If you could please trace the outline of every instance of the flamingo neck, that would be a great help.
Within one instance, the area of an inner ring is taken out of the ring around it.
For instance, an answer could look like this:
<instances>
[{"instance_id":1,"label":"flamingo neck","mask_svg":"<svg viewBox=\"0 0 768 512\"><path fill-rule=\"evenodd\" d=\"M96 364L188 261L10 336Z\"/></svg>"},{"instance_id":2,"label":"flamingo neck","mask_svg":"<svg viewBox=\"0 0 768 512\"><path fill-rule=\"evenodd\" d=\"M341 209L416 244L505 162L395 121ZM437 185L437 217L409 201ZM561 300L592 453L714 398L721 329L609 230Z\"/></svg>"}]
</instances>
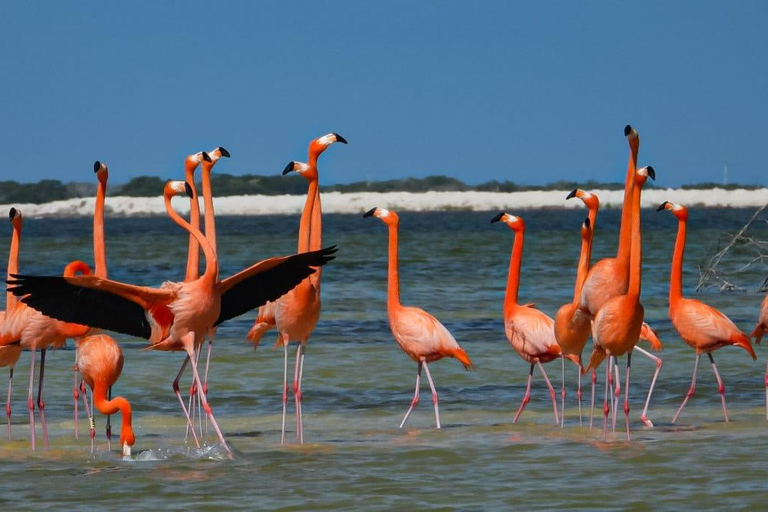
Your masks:
<instances>
[{"instance_id":1,"label":"flamingo neck","mask_svg":"<svg viewBox=\"0 0 768 512\"><path fill-rule=\"evenodd\" d=\"M637 153L639 145L630 145L630 153L625 182L624 201L622 211L618 246L616 258L623 265L629 266L630 257L632 206L633 192L635 185L634 181L637 161Z\"/></svg>"},{"instance_id":2,"label":"flamingo neck","mask_svg":"<svg viewBox=\"0 0 768 512\"><path fill-rule=\"evenodd\" d=\"M205 235L214 251L217 251L216 231L215 224L215 215L212 195L211 174L213 163L203 162L202 167L202 183L205 212Z\"/></svg>"},{"instance_id":3,"label":"flamingo neck","mask_svg":"<svg viewBox=\"0 0 768 512\"><path fill-rule=\"evenodd\" d=\"M22 223L19 223L18 227L14 224L11 242L7 271L7 279L11 279L11 274L18 274L19 270L19 253ZM18 301L17 297L11 292L7 292L6 297L6 312L9 313L17 305Z\"/></svg>"},{"instance_id":4,"label":"flamingo neck","mask_svg":"<svg viewBox=\"0 0 768 512\"><path fill-rule=\"evenodd\" d=\"M398 225L389 225L388 269L388 308L390 311L401 306L400 305L399 275L398 264Z\"/></svg>"},{"instance_id":5,"label":"flamingo neck","mask_svg":"<svg viewBox=\"0 0 768 512\"><path fill-rule=\"evenodd\" d=\"M190 235L188 245L188 258L185 277L185 282L193 281L199 277L199 259L200 245L194 236ZM190 200L190 225L195 229L200 229L200 209L198 199L198 193L196 188L194 175L195 169L191 171L186 171L186 181L191 187L193 192L193 196Z\"/></svg>"},{"instance_id":6,"label":"flamingo neck","mask_svg":"<svg viewBox=\"0 0 768 512\"><path fill-rule=\"evenodd\" d=\"M671 270L669 298L670 305L682 298L682 280L683 262L686 239L686 233L687 221L679 218L678 228L672 262Z\"/></svg>"},{"instance_id":7,"label":"flamingo neck","mask_svg":"<svg viewBox=\"0 0 768 512\"><path fill-rule=\"evenodd\" d=\"M94 406L101 413L105 415L111 415L120 412L122 417L121 438L121 445L127 441L129 445L133 445L132 420L132 409L130 403L124 398L119 396L115 397L111 400L107 400L107 387L103 381L98 381L94 383L93 392ZM129 436L130 440L125 439Z\"/></svg>"},{"instance_id":8,"label":"flamingo neck","mask_svg":"<svg viewBox=\"0 0 768 512\"><path fill-rule=\"evenodd\" d=\"M629 277L628 295L634 296L639 298L641 291L642 265L641 223L640 206L641 187L635 185L633 190L632 207L631 232L631 250L629 270L630 270Z\"/></svg>"},{"instance_id":9,"label":"flamingo neck","mask_svg":"<svg viewBox=\"0 0 768 512\"><path fill-rule=\"evenodd\" d=\"M590 240L590 244L594 237L594 233L596 228L596 220L598 213L598 208L590 208L588 211L588 217L590 221L591 231Z\"/></svg>"},{"instance_id":10,"label":"flamingo neck","mask_svg":"<svg viewBox=\"0 0 768 512\"><path fill-rule=\"evenodd\" d=\"M215 282L218 278L218 262L216 253L210 243L203 234L199 230L194 228L179 215L172 207L170 197L165 196L165 208L170 218L178 225L185 230L197 240L203 251L206 261L205 271L202 277L210 281Z\"/></svg>"},{"instance_id":11,"label":"flamingo neck","mask_svg":"<svg viewBox=\"0 0 768 512\"><path fill-rule=\"evenodd\" d=\"M591 251L593 239L593 232L591 231L588 237L582 239L582 243L580 257L577 269L577 275L574 290L574 294L573 305L577 307L580 302L582 289L587 277L589 269L591 257ZM594 226L594 224L589 225Z\"/></svg>"},{"instance_id":12,"label":"flamingo neck","mask_svg":"<svg viewBox=\"0 0 768 512\"><path fill-rule=\"evenodd\" d=\"M104 208L106 192L106 183L99 180L99 184L97 190L93 222L93 248L95 269L94 270L94 275L103 278L107 278L107 265L105 245L104 226Z\"/></svg>"},{"instance_id":13,"label":"flamingo neck","mask_svg":"<svg viewBox=\"0 0 768 512\"><path fill-rule=\"evenodd\" d=\"M312 215L317 193L318 185L317 179L310 179L308 189L307 196L300 220L298 239L298 252L302 253L310 251L310 242L312 231Z\"/></svg>"},{"instance_id":14,"label":"flamingo neck","mask_svg":"<svg viewBox=\"0 0 768 512\"><path fill-rule=\"evenodd\" d=\"M504 303L505 318L517 304L519 287L519 280L524 242L524 229L515 233L515 237L513 245L509 268L508 278Z\"/></svg>"}]
</instances>

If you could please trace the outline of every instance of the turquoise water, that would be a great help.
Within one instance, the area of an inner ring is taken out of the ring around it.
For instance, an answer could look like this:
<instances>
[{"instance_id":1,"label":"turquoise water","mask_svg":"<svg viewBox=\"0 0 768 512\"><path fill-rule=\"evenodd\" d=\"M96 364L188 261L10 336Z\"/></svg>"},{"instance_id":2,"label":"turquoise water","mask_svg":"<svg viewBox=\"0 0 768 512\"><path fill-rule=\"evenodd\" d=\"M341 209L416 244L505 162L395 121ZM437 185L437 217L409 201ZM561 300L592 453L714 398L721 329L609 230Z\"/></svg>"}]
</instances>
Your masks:
<instances>
[{"instance_id":1,"label":"turquoise water","mask_svg":"<svg viewBox=\"0 0 768 512\"><path fill-rule=\"evenodd\" d=\"M404 430L397 429L412 397L416 365L401 352L390 335L385 314L387 229L377 220L344 215L325 216L326 244L339 244L339 256L324 273L323 314L307 351L304 382L305 446L294 445L293 406L289 403L289 445L279 446L283 352L270 350L275 335L267 334L257 352L243 341L255 314L245 315L220 327L214 350L209 399L236 456L226 460L211 434L202 450L184 441L184 423L169 384L182 360L180 355L141 352L144 342L120 336L127 362L115 391L132 401L137 439L132 462L106 450L102 417L97 417L97 453L90 453L86 421L81 417L79 440L72 437L72 349L48 354L46 373L46 411L52 443L47 451L30 452L25 401L29 354L23 354L15 373L13 441L0 440L0 504L42 510L95 508L187 510L254 509L299 510L486 509L517 506L528 508L632 509L693 507L742 508L762 506L765 497L763 453L768 452L763 380L765 352L758 348L759 362L752 362L743 350L729 347L714 353L725 382L731 422L725 423L710 366L702 359L697 391L676 425L669 423L690 383L694 354L676 335L666 317L666 290L676 222L668 212L644 212L644 302L647 318L664 343L664 365L649 414L657 427L646 429L638 419L654 365L638 354L633 359L631 399L633 440L628 443L620 431L603 441L601 429L579 428L574 389L569 389L565 430L554 424L550 400L537 372L530 403L516 426L510 422L523 394L528 367L506 342L500 314L512 241L508 227L488 223L496 212L401 213L402 302L426 308L446 325L474 360L475 370L466 373L455 359L430 365L439 392L443 430L437 431L425 381L421 402ZM571 297L583 211L519 211L528 224L520 297L551 315ZM187 241L168 219L107 219L109 271L114 279L148 285L182 278ZM221 271L224 277L263 257L293 251L298 220L292 216L248 218L224 217L218 220ZM75 258L91 261L90 220L25 219L21 267L25 273L60 273L63 263ZM699 262L720 233L737 229L752 215L752 210L691 210L685 280L685 291L692 296ZM762 295L753 291L726 293L706 291L695 296L725 311L745 332L753 329ZM598 218L595 258L615 253L618 211L605 211ZM754 290L765 276L765 268L739 275L738 282ZM745 250L727 260L733 269L750 258ZM560 363L546 365L556 387L560 384ZM757 225L754 235L768 238L768 229ZM572 383L576 373L571 365L566 378Z\"/></svg>"}]
</instances>

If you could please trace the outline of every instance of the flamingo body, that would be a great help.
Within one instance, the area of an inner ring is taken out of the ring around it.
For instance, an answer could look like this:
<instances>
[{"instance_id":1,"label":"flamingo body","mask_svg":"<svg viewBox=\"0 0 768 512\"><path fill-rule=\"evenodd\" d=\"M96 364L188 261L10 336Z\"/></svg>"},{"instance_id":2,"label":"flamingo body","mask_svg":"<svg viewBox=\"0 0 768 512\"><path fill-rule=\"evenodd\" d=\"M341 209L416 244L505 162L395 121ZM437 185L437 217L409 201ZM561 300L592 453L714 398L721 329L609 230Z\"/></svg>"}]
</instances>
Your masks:
<instances>
[{"instance_id":1,"label":"flamingo body","mask_svg":"<svg viewBox=\"0 0 768 512\"><path fill-rule=\"evenodd\" d=\"M472 364L466 353L447 329L433 316L420 308L402 306L390 309L388 313L391 331L395 340L404 352L417 363L423 361L430 363L446 357L453 357L457 359L468 369Z\"/></svg>"}]
</instances>

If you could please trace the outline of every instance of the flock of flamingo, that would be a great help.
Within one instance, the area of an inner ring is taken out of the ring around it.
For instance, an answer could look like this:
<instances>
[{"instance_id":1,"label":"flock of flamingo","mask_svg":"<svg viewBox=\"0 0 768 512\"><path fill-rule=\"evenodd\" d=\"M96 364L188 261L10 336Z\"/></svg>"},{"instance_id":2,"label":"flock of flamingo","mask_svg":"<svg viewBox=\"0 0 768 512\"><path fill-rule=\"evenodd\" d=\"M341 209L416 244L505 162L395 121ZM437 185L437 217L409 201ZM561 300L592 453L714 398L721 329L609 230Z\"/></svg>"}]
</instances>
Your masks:
<instances>
[{"instance_id":1,"label":"flock of flamingo","mask_svg":"<svg viewBox=\"0 0 768 512\"><path fill-rule=\"evenodd\" d=\"M106 415L122 413L120 444L124 456L129 456L134 442L131 405L124 397L111 397L111 388L122 371L123 355L119 344L102 329L149 340L147 350L184 352L184 360L171 386L185 416L187 430L199 448L204 431L195 427L195 410L202 409L226 452L231 453L207 399L212 343L219 324L259 307L258 316L246 338L256 347L266 332L277 329L277 344L284 349L281 444L285 442L289 381L289 342L297 342L292 389L295 402L297 441L304 443L301 387L307 343L319 319L322 266L334 259L335 247L322 248L322 212L318 180L318 158L331 144L348 142L334 132L311 141L306 162L289 162L282 174L295 172L308 180L308 191L299 226L297 254L266 259L222 280L219 275L211 173L218 160L231 155L222 147L188 156L185 161L185 181L168 181L163 192L167 216L189 235L186 275L183 282L166 282L155 288L119 282L108 278L104 230L104 208L108 175L107 165L97 161L94 166L98 182L93 224L94 269L80 260L67 264L61 276L31 276L18 273L23 214L13 207L9 214L13 228L8 265L6 311L0 314L0 366L10 367L6 412L9 439L11 435L11 399L14 368L23 349L31 350L28 401L31 447L36 448L35 405L41 419L44 446L49 444L44 412L43 387L46 350L60 348L72 337L76 346L75 382L73 387L75 438L78 430L78 403L81 398L90 424L91 450L95 435L93 408ZM502 211L490 221L504 223L515 233L503 310L506 336L515 351L530 365L525 394L512 422L517 422L530 399L534 369L538 367L549 389L556 424L565 426L565 358L577 365L579 423L583 425L581 375L592 372L590 429L593 421L597 369L606 358L602 433L606 437L609 421L615 431L621 393L618 358L626 355L623 409L628 440L630 436L629 401L631 358L635 350L652 359L656 366L640 419L648 427L654 426L646 414L663 361L637 344L646 340L654 351L662 347L654 331L644 321L644 310L640 300L642 276L641 192L648 178L655 179L653 166L638 168L639 135L630 125L624 131L630 151L616 257L590 262L599 204L597 195L577 188L566 197L580 199L589 211L581 227L581 246L572 301L559 309L554 320L532 305L517 302L525 231L523 218ZM697 300L682 296L682 269L688 209L682 205L665 201L657 210L669 210L679 221L672 263L669 297L669 317L680 336L696 353L691 386L672 421L676 421L695 389L700 356L706 353L717 381L725 419L729 420L723 383L711 353L727 344L741 346L756 360L750 337L759 342L768 329L768 295L762 302L758 324L748 337L723 313ZM399 428L403 428L419 400L421 376L424 370L431 390L437 429L441 427L437 392L428 364L448 356L458 359L467 369L473 365L468 355L439 320L420 308L403 306L400 301L398 257L398 214L391 210L375 207L363 215L380 219L389 230L387 311L392 334L399 346L418 365L414 396ZM560 358L562 375L560 414L556 392L543 365ZM189 222L172 208L171 198L182 195L190 197ZM193 382L186 404L178 383L188 365L192 368ZM200 166L204 211L203 228L194 177ZM593 340L592 353L585 367L582 355L590 335ZM38 389L35 400L35 351L40 350ZM199 367L202 352L207 352L203 373ZM204 273L199 273L201 250L204 257ZM765 379L768 420L768 368ZM107 440L112 439L108 415ZM90 405L86 386L92 390Z\"/></svg>"}]
</instances>

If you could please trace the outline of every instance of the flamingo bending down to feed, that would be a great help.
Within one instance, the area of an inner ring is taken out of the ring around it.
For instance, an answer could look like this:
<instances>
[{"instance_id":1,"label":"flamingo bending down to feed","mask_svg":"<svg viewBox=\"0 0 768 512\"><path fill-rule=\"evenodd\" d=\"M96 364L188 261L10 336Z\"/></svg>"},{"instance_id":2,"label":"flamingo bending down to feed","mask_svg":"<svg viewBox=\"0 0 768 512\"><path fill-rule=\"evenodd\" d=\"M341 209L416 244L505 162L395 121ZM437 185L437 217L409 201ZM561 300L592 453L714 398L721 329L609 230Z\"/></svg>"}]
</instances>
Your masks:
<instances>
[{"instance_id":1,"label":"flamingo bending down to feed","mask_svg":"<svg viewBox=\"0 0 768 512\"><path fill-rule=\"evenodd\" d=\"M21 346L18 342L0 347L0 367L9 367L9 377L8 392L5 410L7 418L8 439L11 440L12 431L11 428L11 403L13 376L15 366L21 354ZM12 207L9 212L9 216L12 227L12 233L7 270L7 279L13 273L18 273L18 262L21 232L22 226L22 216L20 211ZM6 306L8 312L16 308L18 300L12 293L6 292ZM6 310L0 313L0 329L5 320Z\"/></svg>"},{"instance_id":2,"label":"flamingo bending down to feed","mask_svg":"<svg viewBox=\"0 0 768 512\"><path fill-rule=\"evenodd\" d=\"M658 207L657 211L670 210L678 220L678 228L672 262L670 279L669 302L669 316L675 328L683 340L696 351L696 357L691 385L680 407L673 418L672 423L676 422L685 405L695 391L698 366L702 352L706 353L710 361L718 385L725 421L729 421L725 397L725 388L714 361L712 352L724 346L735 345L742 347L752 356L753 360L757 358L748 336L738 329L730 319L718 310L698 300L684 298L682 292L682 269L686 238L688 211L686 207L680 204L665 201Z\"/></svg>"},{"instance_id":3,"label":"flamingo bending down to feed","mask_svg":"<svg viewBox=\"0 0 768 512\"><path fill-rule=\"evenodd\" d=\"M301 388L306 347L310 336L319 320L321 305L320 293L322 269L318 269L316 273L310 276L275 302L266 304L259 309L258 317L247 338L256 348L262 336L273 327L277 327L278 335L276 347L282 345L284 352L283 408L282 413L281 444L285 442L285 430L288 389L288 346L291 340L298 341L299 345L296 353L293 387L296 411L297 437L300 443L304 442L301 402L302 397ZM334 132L312 140L308 149L308 163L289 162L283 171L283 176L293 171L308 180L308 192L300 221L298 237L298 254L320 249L322 245L322 212L319 189L318 158L329 146L336 142L347 144L347 140Z\"/></svg>"},{"instance_id":4,"label":"flamingo bending down to feed","mask_svg":"<svg viewBox=\"0 0 768 512\"><path fill-rule=\"evenodd\" d=\"M763 335L768 332L768 293L762 302L757 325L750 336L755 338L756 343L760 344ZM765 376L764 377L765 392L766 398L766 420L768 420L768 363L767 363Z\"/></svg>"},{"instance_id":5,"label":"flamingo bending down to feed","mask_svg":"<svg viewBox=\"0 0 768 512\"><path fill-rule=\"evenodd\" d=\"M400 425L402 429L419 400L420 383L422 368L425 370L432 394L437 429L441 428L438 404L438 395L429 369L428 364L444 357L455 357L468 369L472 366L471 360L447 329L434 317L420 308L403 306L400 301L398 261L398 237L399 217L394 211L378 208L372 208L363 215L364 218L373 216L378 218L388 226L389 235L388 260L388 282L387 307L390 326L394 338L403 351L418 364L414 397Z\"/></svg>"},{"instance_id":6,"label":"flamingo bending down to feed","mask_svg":"<svg viewBox=\"0 0 768 512\"><path fill-rule=\"evenodd\" d=\"M593 331L594 348L588 365L585 371L597 368L606 356L616 359L622 355L627 354L627 363L624 408L627 437L630 440L629 413L629 388L632 351L639 340L644 317L644 309L640 301L642 271L642 255L640 201L642 189L648 177L655 180L655 170L650 166L636 170L632 191L631 231L631 244L629 286L626 294L616 296L608 300L598 311L593 324ZM608 401L608 381L611 371L611 365L606 364L606 375L604 413L604 439L607 435ZM616 360L618 385L618 363Z\"/></svg>"},{"instance_id":7,"label":"flamingo bending down to feed","mask_svg":"<svg viewBox=\"0 0 768 512\"><path fill-rule=\"evenodd\" d=\"M548 386L553 405L555 422L559 424L555 391L542 365L561 357L561 350L554 336L554 321L548 316L534 307L533 303L518 305L519 280L524 242L525 224L522 218L502 211L492 219L491 223L500 221L507 225L515 234L510 263L503 310L506 336L513 348L530 366L526 390L523 400L513 420L516 423L530 399L534 367L538 367ZM567 356L576 363L576 356Z\"/></svg>"},{"instance_id":8,"label":"flamingo bending down to feed","mask_svg":"<svg viewBox=\"0 0 768 512\"><path fill-rule=\"evenodd\" d=\"M148 339L153 347L157 345L164 349L176 346L184 347L192 367L194 377L204 409L224 448L231 453L204 394L194 354L202 344L207 333L214 327L229 319L244 313L270 300L275 300L315 271L314 267L322 266L334 258L335 247L313 252L269 259L259 262L227 279L219 280L217 256L211 245L201 233L193 228L171 208L171 198L182 193L192 194L191 188L185 182L169 182L165 187L164 196L167 213L176 224L195 236L202 248L206 259L205 272L200 279L191 282L165 283L159 288L137 286L92 276L66 277L44 276L13 276L11 292L22 297L22 302L52 317L88 324L92 327L110 330Z\"/></svg>"},{"instance_id":9,"label":"flamingo bending down to feed","mask_svg":"<svg viewBox=\"0 0 768 512\"><path fill-rule=\"evenodd\" d=\"M129 457L135 440L131 419L132 415L130 403L124 398L119 396L111 399L107 399L107 390L116 382L120 375L123 367L123 355L119 345L110 335L96 334L80 339L77 345L77 360L75 368L82 376L84 381L92 390L95 408L104 415L110 415L120 411L122 416L122 425L120 435L120 443L124 457ZM89 414L87 402L83 396L86 409ZM91 451L93 451L93 435L91 441Z\"/></svg>"},{"instance_id":10,"label":"flamingo bending down to feed","mask_svg":"<svg viewBox=\"0 0 768 512\"><path fill-rule=\"evenodd\" d=\"M580 304L581 309L589 313L593 321L602 306L613 297L626 294L629 286L630 253L631 243L631 218L634 184L640 141L637 131L630 125L625 125L624 132L630 150L625 181L625 187L618 246L616 256L612 258L604 258L595 263L590 269L582 289ZM646 426L652 427L654 423L646 416L656 381L662 366L662 360L641 347L635 347L638 352L652 360L656 367L647 396L641 419ZM649 341L653 350L657 351L662 348L661 343L653 330L644 321L639 339ZM617 380L612 400L614 415L614 426L620 395L620 386ZM592 374L592 405L590 415L590 429L592 425L594 410L594 386L597 374ZM591 229L596 230L596 225L593 221ZM608 381L613 383L613 377Z\"/></svg>"}]
</instances>

